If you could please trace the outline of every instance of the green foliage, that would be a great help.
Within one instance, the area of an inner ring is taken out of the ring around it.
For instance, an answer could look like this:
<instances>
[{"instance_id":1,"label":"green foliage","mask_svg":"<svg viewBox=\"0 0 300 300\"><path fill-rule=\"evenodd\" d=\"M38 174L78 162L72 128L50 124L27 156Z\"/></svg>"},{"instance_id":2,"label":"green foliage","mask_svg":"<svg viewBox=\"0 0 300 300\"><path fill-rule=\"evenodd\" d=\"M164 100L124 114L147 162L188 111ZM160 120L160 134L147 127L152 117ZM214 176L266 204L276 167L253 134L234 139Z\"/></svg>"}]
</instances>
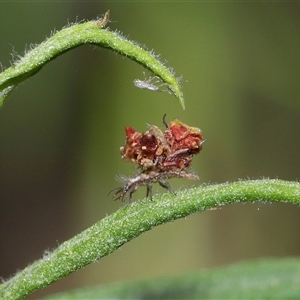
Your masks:
<instances>
[{"instance_id":1,"label":"green foliage","mask_svg":"<svg viewBox=\"0 0 300 300\"><path fill-rule=\"evenodd\" d=\"M244 262L229 266L212 270L207 270L179 275L124 283L112 284L75 290L46 297L47 300L106 299L299 299L300 295L300 259L262 259L257 261Z\"/></svg>"},{"instance_id":2,"label":"green foliage","mask_svg":"<svg viewBox=\"0 0 300 300\"><path fill-rule=\"evenodd\" d=\"M178 98L182 107L184 108L184 99L178 81L174 76L174 72L163 64L154 53L146 50L136 43L128 40L118 32L114 32L103 28L103 21L102 19L69 26L59 31L42 43L26 53L23 57L13 63L15 64L0 74L0 106L13 89L20 83L29 77L35 74L48 62L65 52L81 45L88 44L92 44L112 50L133 60L140 64L162 79L163 82L167 84L168 89Z\"/></svg>"}]
</instances>

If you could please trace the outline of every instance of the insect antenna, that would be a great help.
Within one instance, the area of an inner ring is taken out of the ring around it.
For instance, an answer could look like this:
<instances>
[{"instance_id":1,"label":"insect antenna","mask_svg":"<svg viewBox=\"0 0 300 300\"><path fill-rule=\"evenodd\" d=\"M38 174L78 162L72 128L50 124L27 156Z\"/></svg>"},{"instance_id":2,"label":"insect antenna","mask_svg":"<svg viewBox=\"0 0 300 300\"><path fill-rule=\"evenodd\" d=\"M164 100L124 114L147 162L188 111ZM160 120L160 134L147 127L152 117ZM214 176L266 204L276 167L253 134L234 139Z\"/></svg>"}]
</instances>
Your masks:
<instances>
[{"instance_id":1,"label":"insect antenna","mask_svg":"<svg viewBox=\"0 0 300 300\"><path fill-rule=\"evenodd\" d=\"M166 121L166 115L168 114L164 114L163 117L163 123L167 129L168 127L169 129L169 127Z\"/></svg>"}]
</instances>

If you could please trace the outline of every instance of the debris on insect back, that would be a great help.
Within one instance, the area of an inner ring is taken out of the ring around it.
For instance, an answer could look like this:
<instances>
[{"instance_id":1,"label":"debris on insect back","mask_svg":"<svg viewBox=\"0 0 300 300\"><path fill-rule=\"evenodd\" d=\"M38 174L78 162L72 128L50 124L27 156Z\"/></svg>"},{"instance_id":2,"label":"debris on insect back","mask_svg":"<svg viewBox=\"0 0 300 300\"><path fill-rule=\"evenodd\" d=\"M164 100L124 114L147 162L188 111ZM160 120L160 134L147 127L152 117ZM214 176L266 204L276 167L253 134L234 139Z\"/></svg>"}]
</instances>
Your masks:
<instances>
[{"instance_id":1,"label":"debris on insect back","mask_svg":"<svg viewBox=\"0 0 300 300\"><path fill-rule=\"evenodd\" d=\"M127 197L131 200L132 194L137 190L139 186L147 186L147 197L152 197L152 183L158 182L163 187L170 191L171 187L166 180L172 178L181 178L193 180L200 179L197 175L192 173L187 170L192 161L193 155L198 154L202 148L204 139L199 128L189 126L176 119L172 121L168 126L163 118L163 121L167 128L163 133L157 126L150 125L148 131L141 133L129 126L125 127L126 136L125 145L120 148L122 159L132 162L138 165L140 172L138 175L132 178L127 178L123 187L119 188L114 195L115 200L120 199L124 202Z\"/></svg>"}]
</instances>

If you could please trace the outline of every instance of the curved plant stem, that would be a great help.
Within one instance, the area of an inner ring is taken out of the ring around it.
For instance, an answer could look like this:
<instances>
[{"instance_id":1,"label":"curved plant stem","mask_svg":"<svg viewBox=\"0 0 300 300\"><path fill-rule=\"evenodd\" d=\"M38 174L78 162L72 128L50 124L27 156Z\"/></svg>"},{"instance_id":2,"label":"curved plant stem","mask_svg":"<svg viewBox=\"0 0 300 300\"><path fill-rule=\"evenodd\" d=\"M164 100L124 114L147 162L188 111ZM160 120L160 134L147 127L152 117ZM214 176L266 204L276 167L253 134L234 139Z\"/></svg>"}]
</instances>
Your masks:
<instances>
[{"instance_id":1,"label":"curved plant stem","mask_svg":"<svg viewBox=\"0 0 300 300\"><path fill-rule=\"evenodd\" d=\"M0 299L21 299L30 293L51 283L113 252L122 245L154 227L186 216L196 212L200 212L224 205L235 203L260 201L267 202L282 202L294 204L300 204L300 184L296 182L263 179L265 180L252 180L205 186L180 191L175 194L166 193L154 196L152 201L145 199L122 207L116 212L100 221L68 241L60 245L57 249L50 253L46 253L43 258L35 262L0 286Z\"/></svg>"},{"instance_id":2,"label":"curved plant stem","mask_svg":"<svg viewBox=\"0 0 300 300\"><path fill-rule=\"evenodd\" d=\"M144 49L136 43L128 40L118 32L114 32L103 28L107 22L107 13L103 19L96 20L74 25L59 31L45 41L28 52L21 58L14 63L14 65L4 71L0 75L0 107L4 100L15 87L24 80L38 72L45 64L65 52L71 49L84 44L92 44L112 50L137 62L152 72L166 83L168 88L178 99L184 109L184 100L178 80L174 76L174 72L163 64L154 53Z\"/></svg>"}]
</instances>

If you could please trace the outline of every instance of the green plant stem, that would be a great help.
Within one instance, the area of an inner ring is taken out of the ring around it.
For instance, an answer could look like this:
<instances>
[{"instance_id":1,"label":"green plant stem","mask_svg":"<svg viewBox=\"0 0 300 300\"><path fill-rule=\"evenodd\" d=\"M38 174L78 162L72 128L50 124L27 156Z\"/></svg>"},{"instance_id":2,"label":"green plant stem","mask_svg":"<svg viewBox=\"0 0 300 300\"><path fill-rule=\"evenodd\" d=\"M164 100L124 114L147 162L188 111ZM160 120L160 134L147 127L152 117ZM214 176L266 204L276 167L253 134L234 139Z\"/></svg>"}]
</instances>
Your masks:
<instances>
[{"instance_id":1,"label":"green plant stem","mask_svg":"<svg viewBox=\"0 0 300 300\"><path fill-rule=\"evenodd\" d=\"M0 75L0 107L4 100L15 87L24 80L38 72L45 64L65 52L71 49L84 44L92 44L112 50L137 62L152 72L157 76L161 78L164 83L166 83L168 88L178 99L184 109L184 100L178 80L174 76L174 72L159 61L157 56L150 52L144 49L136 43L128 40L119 33L102 28L101 18L100 20L92 21L74 25L59 31L45 41L28 52L21 58L14 63L14 65L4 71ZM101 65L98 70L101 72Z\"/></svg>"},{"instance_id":2,"label":"green plant stem","mask_svg":"<svg viewBox=\"0 0 300 300\"><path fill-rule=\"evenodd\" d=\"M282 202L294 204L300 204L300 184L296 182L262 179L264 180L252 180L205 186L179 191L175 194L166 193L154 196L152 201L146 199L124 206L113 214L103 219L68 241L60 245L57 249L50 253L45 253L44 257L26 268L0 286L0 299L21 299L30 293L47 285L111 253L124 244L154 227L189 215L196 212L200 212L232 203L243 203L259 201L268 202Z\"/></svg>"}]
</instances>

